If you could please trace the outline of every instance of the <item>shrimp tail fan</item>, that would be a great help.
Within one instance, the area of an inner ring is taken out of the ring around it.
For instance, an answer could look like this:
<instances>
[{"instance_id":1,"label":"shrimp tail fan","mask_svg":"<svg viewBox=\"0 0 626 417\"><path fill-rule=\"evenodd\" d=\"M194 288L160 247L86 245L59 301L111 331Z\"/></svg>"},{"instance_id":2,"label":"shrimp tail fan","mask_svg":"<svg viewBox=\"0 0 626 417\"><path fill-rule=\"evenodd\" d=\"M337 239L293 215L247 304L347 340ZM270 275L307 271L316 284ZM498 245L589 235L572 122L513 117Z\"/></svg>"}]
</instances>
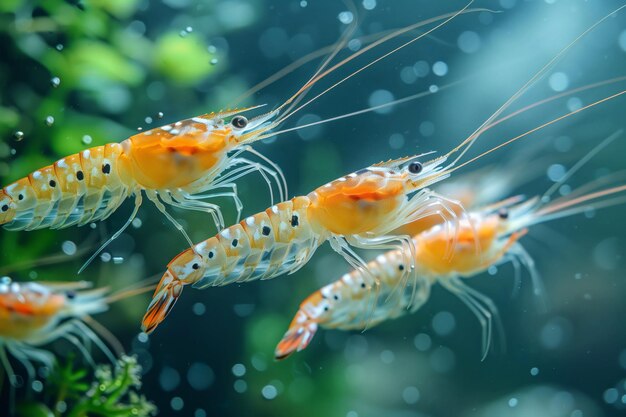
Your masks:
<instances>
[{"instance_id":1,"label":"shrimp tail fan","mask_svg":"<svg viewBox=\"0 0 626 417\"><path fill-rule=\"evenodd\" d=\"M161 279L156 289L151 302L142 320L142 330L148 334L152 333L156 328L167 316L172 309L183 290L183 283L168 270Z\"/></svg>"},{"instance_id":2,"label":"shrimp tail fan","mask_svg":"<svg viewBox=\"0 0 626 417\"><path fill-rule=\"evenodd\" d=\"M287 331L278 344L275 350L275 358L278 360L284 359L296 351L304 350L309 344L316 332L318 327L317 323L309 319L306 314L301 311L300 310L294 318Z\"/></svg>"}]
</instances>

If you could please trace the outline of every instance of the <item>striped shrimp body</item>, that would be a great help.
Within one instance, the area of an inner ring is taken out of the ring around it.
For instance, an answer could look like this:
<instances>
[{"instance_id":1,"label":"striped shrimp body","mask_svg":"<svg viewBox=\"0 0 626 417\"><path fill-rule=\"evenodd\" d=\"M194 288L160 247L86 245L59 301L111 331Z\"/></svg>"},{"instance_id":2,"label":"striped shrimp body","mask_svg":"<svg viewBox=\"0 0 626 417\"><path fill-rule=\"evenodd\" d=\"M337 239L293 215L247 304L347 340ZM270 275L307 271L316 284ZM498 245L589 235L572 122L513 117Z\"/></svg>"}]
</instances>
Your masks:
<instances>
[{"instance_id":1,"label":"striped shrimp body","mask_svg":"<svg viewBox=\"0 0 626 417\"><path fill-rule=\"evenodd\" d=\"M0 283L0 363L8 372L10 376L14 375L7 353L12 356L26 368L29 378L34 378L33 361L48 367L54 366L54 355L40 347L59 339L65 339L73 345L91 362L91 357L81 341L90 340L100 348L110 359L114 358L111 352L95 333L81 320L86 316L107 310L108 306L105 296L106 289L85 290L86 283L55 284L30 282L21 284L4 277Z\"/></svg>"},{"instance_id":2,"label":"striped shrimp body","mask_svg":"<svg viewBox=\"0 0 626 417\"><path fill-rule=\"evenodd\" d=\"M83 225L90 222L104 219L117 209L136 186L134 182L126 176L120 174L118 161L124 152L121 144L109 144L89 149L58 161L53 164L36 171L4 188L0 192L0 222L8 230L30 230L44 228L61 228L73 225Z\"/></svg>"},{"instance_id":3,"label":"striped shrimp body","mask_svg":"<svg viewBox=\"0 0 626 417\"><path fill-rule=\"evenodd\" d=\"M371 274L366 274L358 269L344 275L338 280L325 286L312 294L304 300L285 334L275 350L275 358L282 359L296 351L300 351L306 348L319 328L348 330L361 329L407 314L420 308L429 299L431 284L429 280L421 279L411 282L409 286L402 287L405 268L411 263L407 253L400 250L392 250L380 255L367 265Z\"/></svg>"},{"instance_id":4,"label":"striped shrimp body","mask_svg":"<svg viewBox=\"0 0 626 417\"><path fill-rule=\"evenodd\" d=\"M136 215L141 204L143 192L176 227L190 241L182 227L165 209L164 203L177 207L210 213L219 231L224 223L219 207L202 200L217 195L234 197L239 213L243 207L237 196L234 180L253 171L260 171L272 189L270 177L275 179L282 197L286 191L279 177L279 169L261 155L244 144L253 140L271 127L270 119L276 115L275 111L250 120L241 115L232 115L248 109L237 111L208 114L150 130L133 136L120 143L114 143L88 149L60 160L51 165L38 170L0 190L0 223L8 230L31 230L45 228L62 228L107 219L130 196L135 196L135 207L129 219L92 257L87 264L111 241L125 229ZM267 161L275 170L240 156L243 151L249 151ZM226 167L233 167L230 171L222 175ZM228 124L223 120L231 116Z\"/></svg>"},{"instance_id":5,"label":"striped shrimp body","mask_svg":"<svg viewBox=\"0 0 626 417\"><path fill-rule=\"evenodd\" d=\"M305 264L310 258L324 238L313 229L307 217L307 211L311 204L307 197L297 197L291 200L280 203L237 224L225 229L215 236L197 244L181 253L168 264L167 269L159 284L143 321L143 329L148 333L152 332L159 323L163 321L180 295L184 286L189 285L198 288L203 288L259 279L266 279L287 273L293 273Z\"/></svg>"},{"instance_id":6,"label":"striped shrimp body","mask_svg":"<svg viewBox=\"0 0 626 417\"><path fill-rule=\"evenodd\" d=\"M386 235L400 225L430 214L442 205L435 194L426 189L407 197L421 186L429 185L432 175L439 176L439 170L428 163L423 164L411 158L403 158L356 172L320 187L307 195L281 203L224 230L217 235L182 252L170 263L156 291L143 321L143 330L152 332L165 318L186 285L202 288L257 279L267 279L296 271L308 261L319 245L326 241L352 265L368 273L367 265L350 247L350 242L359 247L372 248L391 248L393 242L399 242L411 254L412 246L409 237Z\"/></svg>"},{"instance_id":7,"label":"striped shrimp body","mask_svg":"<svg viewBox=\"0 0 626 417\"><path fill-rule=\"evenodd\" d=\"M504 199L499 210L491 208L472 212L458 224L452 257L446 254L453 238L443 225L437 225L413 237L416 267L418 279L412 282L405 281L403 271L406 259L400 264L398 251L390 251L370 263L369 270L378 272L379 288L372 287L363 279L359 280L360 271L356 270L311 295L301 305L289 328L277 346L275 354L279 359L306 348L318 327L345 329L360 329L416 311L428 299L430 287L437 282L458 297L478 317L483 330L482 343L485 356L491 344L493 320L499 325L497 308L491 299L465 284L463 280L483 272L493 265L511 262L517 267L522 266L529 270L536 294L541 294L539 275L531 257L519 241L533 225L578 214L592 208L596 209L626 203L626 184L585 194L572 192L573 197L565 197L550 203L539 197L520 203L513 203L516 199ZM373 309L366 309L367 304L374 305ZM388 271L386 276L381 270Z\"/></svg>"}]
</instances>

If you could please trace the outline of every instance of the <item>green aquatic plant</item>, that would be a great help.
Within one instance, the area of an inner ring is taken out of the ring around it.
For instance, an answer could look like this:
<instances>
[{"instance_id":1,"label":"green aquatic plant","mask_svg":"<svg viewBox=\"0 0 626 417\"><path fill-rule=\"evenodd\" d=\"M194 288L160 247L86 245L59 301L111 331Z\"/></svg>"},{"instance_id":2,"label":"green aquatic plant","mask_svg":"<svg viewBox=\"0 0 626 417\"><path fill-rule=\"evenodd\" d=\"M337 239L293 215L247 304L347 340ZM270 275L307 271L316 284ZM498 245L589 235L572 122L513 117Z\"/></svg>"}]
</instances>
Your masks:
<instances>
[{"instance_id":1,"label":"green aquatic plant","mask_svg":"<svg viewBox=\"0 0 626 417\"><path fill-rule=\"evenodd\" d=\"M123 355L117 362L115 367L108 365L98 365L91 380L89 380L90 372L82 367L77 367L71 359L53 369L48 381L43 399L21 403L17 406L17 415L21 417L84 417L91 416L114 417L124 417L128 416L145 417L157 414L157 407L136 391L141 387L141 367L137 362L136 357Z\"/></svg>"}]
</instances>

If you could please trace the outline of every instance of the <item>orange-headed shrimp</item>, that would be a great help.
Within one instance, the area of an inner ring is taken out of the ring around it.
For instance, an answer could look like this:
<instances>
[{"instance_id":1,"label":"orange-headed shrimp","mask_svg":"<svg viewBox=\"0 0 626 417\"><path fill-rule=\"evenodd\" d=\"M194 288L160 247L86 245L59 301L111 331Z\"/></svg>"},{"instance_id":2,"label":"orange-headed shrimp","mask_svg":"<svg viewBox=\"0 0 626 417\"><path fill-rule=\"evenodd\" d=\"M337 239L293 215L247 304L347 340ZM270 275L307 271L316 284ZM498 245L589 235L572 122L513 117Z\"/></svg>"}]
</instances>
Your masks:
<instances>
[{"instance_id":1,"label":"orange-headed shrimp","mask_svg":"<svg viewBox=\"0 0 626 417\"><path fill-rule=\"evenodd\" d=\"M141 205L143 192L184 236L191 246L191 241L181 225L167 212L164 203L174 207L206 212L211 215L219 231L225 226L219 206L205 201L213 197L226 196L234 198L239 218L243 207L237 195L235 180L255 171L260 173L266 181L272 194L273 179L279 191L279 201L285 200L288 196L286 181L279 167L250 146L254 142L269 136L269 132L310 103L363 70L427 35L461 14L482 11L485 9L469 9L469 4L463 9L420 22L394 31L331 66L331 62L345 45L356 27L356 21L351 25L313 76L290 97L274 110L248 120L242 113L262 106L202 115L139 133L121 142L92 148L64 158L38 170L0 190L0 224L10 230L31 230L45 228L61 228L104 220L120 207L126 198L134 196L135 206L128 220L87 262L83 268L109 243L123 232L131 223ZM352 73L303 105L295 108L316 83L354 59L379 45L417 28L434 23L438 24ZM246 151L262 161L258 162L241 155Z\"/></svg>"},{"instance_id":2,"label":"orange-headed shrimp","mask_svg":"<svg viewBox=\"0 0 626 417\"><path fill-rule=\"evenodd\" d=\"M18 283L4 276L0 281L0 364L7 372L13 386L18 385L9 358L9 354L26 369L30 381L35 375L34 362L50 368L54 365L55 355L42 347L60 339L64 339L74 346L89 363L94 363L85 343L90 342L97 346L111 361L115 361L114 355L100 337L104 337L117 350L121 349L116 339L89 316L107 310L111 302L152 289L154 285L141 288L134 288L113 294L106 288L91 289L88 282L70 282L66 283L34 282Z\"/></svg>"},{"instance_id":3,"label":"orange-headed shrimp","mask_svg":"<svg viewBox=\"0 0 626 417\"><path fill-rule=\"evenodd\" d=\"M345 330L362 329L414 312L428 300L431 286L437 282L460 298L478 318L483 329L483 347L485 355L491 342L492 322L498 318L497 308L491 299L467 285L462 280L483 272L491 266L509 262L526 267L529 271L536 291L539 277L532 258L518 241L532 225L577 214L592 208L600 208L626 202L626 197L622 196L593 203L591 201L626 191L626 184L588 194L573 199L556 201L552 204L542 205L538 198L506 208L470 212L468 217L460 220L454 251L451 257L446 254L452 240L447 229L439 224L413 238L416 254L414 262L417 272L418 280L406 283L403 271L411 261L398 250L393 250L379 256L368 264L369 270L376 279L377 284L360 270L355 270L315 292L304 300L285 334L275 350L276 359L282 359L296 351L301 351L307 347L319 327ZM476 251L477 241L481 250Z\"/></svg>"},{"instance_id":4,"label":"orange-headed shrimp","mask_svg":"<svg viewBox=\"0 0 626 417\"><path fill-rule=\"evenodd\" d=\"M0 284L0 362L11 378L11 383L15 386L14 375L7 353L24 366L31 380L34 376L33 361L51 368L54 364L54 354L39 347L60 339L65 339L73 345L89 360L92 358L84 346L83 340L90 340L95 344L110 358L114 360L113 354L90 327L81 319L88 315L104 311L108 308L104 296L107 290L84 290L89 286L83 282L55 285L33 282L23 283L13 282L5 276Z\"/></svg>"},{"instance_id":5,"label":"orange-headed shrimp","mask_svg":"<svg viewBox=\"0 0 626 417\"><path fill-rule=\"evenodd\" d=\"M142 322L142 328L149 334L167 317L186 284L201 288L262 278L266 279L297 271L309 260L319 245L328 240L332 248L343 256L351 266L369 273L366 264L352 248L375 249L395 249L400 246L411 254L407 276L415 273L415 248L411 236L392 234L396 229L415 221L435 215L441 217L447 228L456 228L464 211L461 204L438 194L428 187L443 180L459 169L490 153L554 123L625 94L624 90L570 112L515 137L460 164L460 160L490 124L509 106L549 70L551 66L581 38L607 19L609 14L592 26L560 52L482 124L475 132L446 154L426 162L419 162L421 155L402 158L373 165L326 184L308 194L281 203L253 216L182 252L171 261L157 288ZM451 250L458 233L452 233Z\"/></svg>"},{"instance_id":6,"label":"orange-headed shrimp","mask_svg":"<svg viewBox=\"0 0 626 417\"><path fill-rule=\"evenodd\" d=\"M491 343L492 321L498 319L497 307L489 298L465 284L463 280L485 271L492 266L508 262L528 268L536 294L540 294L540 279L532 258L519 242L531 226L580 213L592 208L596 209L626 203L626 196L614 196L626 192L626 184L583 194L575 191L565 197L549 202L550 195L598 151L617 136L613 134L583 158L554 186L543 195L520 203L521 197L509 198L484 209L473 211L460 220L453 237L444 225L439 224L412 237L415 253L414 263L417 277L413 282L407 282L404 271L410 260L398 250L380 255L367 266L377 281L372 281L359 270L355 270L312 294L302 303L289 328L276 348L275 355L279 359L306 348L318 328L360 329L413 312L426 302L432 285L438 283L460 298L478 318L483 329L483 347L485 356ZM447 254L451 245L454 249L451 256ZM593 184L579 188L588 190Z\"/></svg>"},{"instance_id":7,"label":"orange-headed shrimp","mask_svg":"<svg viewBox=\"0 0 626 417\"><path fill-rule=\"evenodd\" d=\"M413 252L409 237L389 234L402 225L434 213L449 219L456 218L455 212L448 208L449 204L458 204L438 195L426 187L446 175L441 165L445 158L422 163L412 157L381 163L345 176L318 188L305 196L296 197L250 217L181 253L172 260L159 284L143 321L143 329L149 333L165 318L186 285L202 288L258 279L268 279L287 273L291 274L306 264L318 247L326 241L354 267L367 271L367 264L352 250L351 246L366 248L391 248L393 242L399 242L409 253Z\"/></svg>"}]
</instances>

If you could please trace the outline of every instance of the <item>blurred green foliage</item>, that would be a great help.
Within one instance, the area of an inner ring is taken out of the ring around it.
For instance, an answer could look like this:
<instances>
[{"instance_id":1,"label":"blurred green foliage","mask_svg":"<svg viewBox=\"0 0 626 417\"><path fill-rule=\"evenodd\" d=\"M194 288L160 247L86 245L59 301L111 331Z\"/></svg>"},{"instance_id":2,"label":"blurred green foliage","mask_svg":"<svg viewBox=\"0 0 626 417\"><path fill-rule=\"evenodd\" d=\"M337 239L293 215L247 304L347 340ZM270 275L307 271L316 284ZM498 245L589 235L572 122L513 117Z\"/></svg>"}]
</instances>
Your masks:
<instances>
[{"instance_id":1,"label":"blurred green foliage","mask_svg":"<svg viewBox=\"0 0 626 417\"><path fill-rule=\"evenodd\" d=\"M89 416L112 417L147 417L156 414L156 407L135 391L141 387L141 368L138 364L136 358L122 355L113 369L110 365L98 365L91 380L87 369L80 367L76 368L71 357L66 363L58 365L53 369L42 395L42 400L23 402L18 405L18 417L85 417Z\"/></svg>"}]
</instances>

